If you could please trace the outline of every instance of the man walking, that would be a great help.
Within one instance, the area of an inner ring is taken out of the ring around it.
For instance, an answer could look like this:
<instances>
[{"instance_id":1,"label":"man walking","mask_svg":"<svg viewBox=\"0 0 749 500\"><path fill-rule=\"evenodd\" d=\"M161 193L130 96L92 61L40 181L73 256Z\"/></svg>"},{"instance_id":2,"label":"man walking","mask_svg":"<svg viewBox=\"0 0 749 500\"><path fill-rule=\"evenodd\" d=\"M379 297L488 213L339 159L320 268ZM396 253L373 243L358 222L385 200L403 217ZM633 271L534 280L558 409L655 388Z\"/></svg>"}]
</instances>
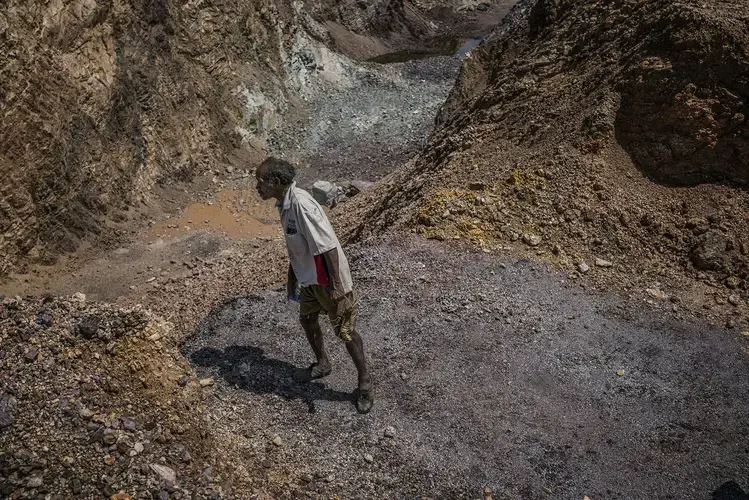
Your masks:
<instances>
[{"instance_id":1,"label":"man walking","mask_svg":"<svg viewBox=\"0 0 749 500\"><path fill-rule=\"evenodd\" d=\"M257 190L263 200L276 198L290 262L287 285L288 298L294 297L297 284L301 285L300 301L300 321L317 361L305 370L301 370L294 379L300 382L308 382L331 374L332 367L325 349L323 336L318 320L320 312L326 312L339 338L343 341L358 371L358 392L356 406L359 413L367 413L371 410L374 400L372 380L367 369L362 340L355 328L358 309L348 263L333 229L322 208L309 193L296 187L294 166L283 160L269 156L256 170Z\"/></svg>"}]
</instances>

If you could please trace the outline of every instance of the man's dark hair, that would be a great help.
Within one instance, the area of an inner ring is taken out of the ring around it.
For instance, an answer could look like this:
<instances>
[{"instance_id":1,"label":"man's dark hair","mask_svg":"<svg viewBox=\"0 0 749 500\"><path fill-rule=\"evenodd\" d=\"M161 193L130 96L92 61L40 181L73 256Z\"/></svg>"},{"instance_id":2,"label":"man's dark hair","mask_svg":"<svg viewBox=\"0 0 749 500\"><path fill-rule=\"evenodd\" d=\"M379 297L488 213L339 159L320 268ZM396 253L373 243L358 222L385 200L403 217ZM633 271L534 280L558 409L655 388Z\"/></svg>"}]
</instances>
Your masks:
<instances>
[{"instance_id":1,"label":"man's dark hair","mask_svg":"<svg viewBox=\"0 0 749 500\"><path fill-rule=\"evenodd\" d=\"M273 179L279 184L283 186L288 186L292 184L296 173L294 166L284 160L273 157L269 157L263 161L258 168L261 177L267 181Z\"/></svg>"}]
</instances>

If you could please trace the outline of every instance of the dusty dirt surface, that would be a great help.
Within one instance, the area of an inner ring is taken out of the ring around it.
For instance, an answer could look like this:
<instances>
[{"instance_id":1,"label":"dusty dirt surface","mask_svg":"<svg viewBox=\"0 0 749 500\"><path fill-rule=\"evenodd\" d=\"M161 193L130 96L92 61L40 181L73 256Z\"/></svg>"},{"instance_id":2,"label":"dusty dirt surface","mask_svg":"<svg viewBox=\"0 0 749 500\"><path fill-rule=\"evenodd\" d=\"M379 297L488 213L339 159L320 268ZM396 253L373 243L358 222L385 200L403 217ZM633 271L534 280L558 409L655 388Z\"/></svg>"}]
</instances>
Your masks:
<instances>
[{"instance_id":1,"label":"dusty dirt surface","mask_svg":"<svg viewBox=\"0 0 749 500\"><path fill-rule=\"evenodd\" d=\"M293 369L309 364L311 354L294 315L285 309L284 293L267 291L240 296L214 308L182 350L201 376L217 380L206 406L222 432L234 436L235 449L267 477L269 490L286 499L309 493L346 498L476 498L489 486L497 498L705 498L729 480L744 481L748 419L746 415L749 338L698 321L678 320L668 308L640 301L623 301L610 294L587 292L547 266L507 255L489 256L467 245L434 243L415 237L397 242L348 247L355 280L362 296L360 326L377 386L377 405L370 415L358 416L352 404L355 372L346 352L330 331L327 338L335 369L329 378L304 387L292 382Z\"/></svg>"},{"instance_id":2,"label":"dusty dirt surface","mask_svg":"<svg viewBox=\"0 0 749 500\"><path fill-rule=\"evenodd\" d=\"M58 295L70 295L83 291L91 300L127 303L149 303L148 295L163 288L167 292L199 275L202 269L233 258L241 258L267 247L280 238L277 220L277 211L272 202L262 202L246 177L222 183L227 187L214 194L198 191L177 193L175 203L183 203L190 198L199 198L181 209L178 204L165 213L163 205L148 212L154 219L141 220L141 213L133 222L143 227L133 229L108 248L85 246L78 251L61 259L55 266L33 266L28 273L15 273L0 286L0 294L8 296L51 293Z\"/></svg>"}]
</instances>

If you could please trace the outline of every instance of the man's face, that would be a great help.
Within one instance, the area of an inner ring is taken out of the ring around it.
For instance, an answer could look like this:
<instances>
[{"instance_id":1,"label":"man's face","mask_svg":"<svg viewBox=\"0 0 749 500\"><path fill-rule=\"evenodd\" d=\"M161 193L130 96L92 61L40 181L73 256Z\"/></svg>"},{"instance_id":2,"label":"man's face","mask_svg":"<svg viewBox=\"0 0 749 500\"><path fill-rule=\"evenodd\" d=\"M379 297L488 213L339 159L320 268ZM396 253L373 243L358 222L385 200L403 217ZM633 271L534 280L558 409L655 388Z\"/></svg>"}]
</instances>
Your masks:
<instances>
[{"instance_id":1,"label":"man's face","mask_svg":"<svg viewBox=\"0 0 749 500\"><path fill-rule=\"evenodd\" d=\"M267 200L272 198L275 191L275 187L273 183L263 178L262 173L259 169L256 173L256 181L257 179L256 189L262 200Z\"/></svg>"}]
</instances>

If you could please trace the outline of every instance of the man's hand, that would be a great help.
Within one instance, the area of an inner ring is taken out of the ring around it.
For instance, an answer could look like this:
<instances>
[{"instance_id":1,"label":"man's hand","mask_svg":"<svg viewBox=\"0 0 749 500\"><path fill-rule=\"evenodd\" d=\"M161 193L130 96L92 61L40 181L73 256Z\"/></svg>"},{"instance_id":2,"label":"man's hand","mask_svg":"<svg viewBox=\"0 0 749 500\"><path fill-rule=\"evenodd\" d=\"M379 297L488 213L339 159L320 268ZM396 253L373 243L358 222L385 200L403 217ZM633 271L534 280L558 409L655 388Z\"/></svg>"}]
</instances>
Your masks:
<instances>
[{"instance_id":1,"label":"man's hand","mask_svg":"<svg viewBox=\"0 0 749 500\"><path fill-rule=\"evenodd\" d=\"M334 287L332 291L330 292L330 296L333 301L338 302L345 297L346 294L343 290L342 286L336 286L338 287Z\"/></svg>"}]
</instances>

